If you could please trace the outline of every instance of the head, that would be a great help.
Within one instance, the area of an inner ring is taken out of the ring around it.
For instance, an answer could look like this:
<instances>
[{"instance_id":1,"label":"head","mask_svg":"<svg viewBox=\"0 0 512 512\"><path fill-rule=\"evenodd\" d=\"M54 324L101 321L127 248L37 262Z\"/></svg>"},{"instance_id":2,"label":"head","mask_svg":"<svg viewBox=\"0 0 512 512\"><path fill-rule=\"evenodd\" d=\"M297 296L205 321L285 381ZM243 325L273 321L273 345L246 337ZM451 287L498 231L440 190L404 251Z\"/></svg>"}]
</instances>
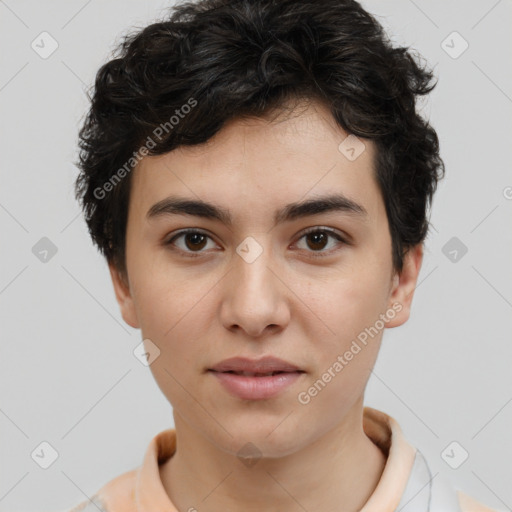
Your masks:
<instances>
[{"instance_id":1,"label":"head","mask_svg":"<svg viewBox=\"0 0 512 512\"><path fill-rule=\"evenodd\" d=\"M292 453L341 423L362 396L379 350L384 328L400 326L408 319L428 228L428 209L444 168L435 131L417 112L416 99L433 89L432 72L421 66L408 48L393 47L378 22L355 1L273 0L208 0L177 5L167 19L126 36L115 57L98 70L90 111L80 132L80 171L76 189L93 240L107 260L123 319L161 350L150 369L181 422L199 430L225 450L235 453L249 438L269 457ZM208 369L225 358L240 356L256 359L271 354L302 368L301 380L270 400L243 400L226 393ZM268 435L293 407L297 411L272 434Z\"/></svg>"}]
</instances>

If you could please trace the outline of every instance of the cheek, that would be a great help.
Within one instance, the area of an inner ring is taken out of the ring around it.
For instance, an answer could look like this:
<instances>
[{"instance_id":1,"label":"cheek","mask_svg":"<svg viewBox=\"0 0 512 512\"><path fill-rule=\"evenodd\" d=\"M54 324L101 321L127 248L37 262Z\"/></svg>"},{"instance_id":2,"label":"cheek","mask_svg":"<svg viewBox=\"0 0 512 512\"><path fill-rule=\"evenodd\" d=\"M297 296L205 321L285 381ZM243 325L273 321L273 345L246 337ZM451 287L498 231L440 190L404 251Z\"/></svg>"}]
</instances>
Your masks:
<instances>
[{"instance_id":1,"label":"cheek","mask_svg":"<svg viewBox=\"0 0 512 512\"><path fill-rule=\"evenodd\" d=\"M326 339L332 339L335 344L340 340L346 340L356 336L364 328L374 324L387 305L387 281L381 272L376 271L368 266L361 268L353 266L349 272L337 276L333 274L329 280L311 284L308 288L305 302L321 321L322 333Z\"/></svg>"},{"instance_id":2,"label":"cheek","mask_svg":"<svg viewBox=\"0 0 512 512\"><path fill-rule=\"evenodd\" d=\"M309 329L310 350L313 357L315 370L308 380L307 385L302 388L302 404L309 404L320 411L331 410L330 420L324 416L324 421L338 421L363 393L378 355L383 329L375 329L375 324L382 312L383 300L371 279L357 278L333 282L327 287L322 287L322 294L316 293L312 288L311 293L323 299L315 301L315 312L324 322L313 321ZM332 404L336 404L336 411L332 411ZM317 328L322 325L321 331Z\"/></svg>"},{"instance_id":3,"label":"cheek","mask_svg":"<svg viewBox=\"0 0 512 512\"><path fill-rule=\"evenodd\" d=\"M182 374L194 372L196 367L201 366L201 359L204 349L200 342L205 339L204 332L205 327L211 326L215 312L206 291L213 287L216 281L212 278L195 279L186 272L168 269L164 271L153 265L138 273L134 273L133 296L143 338L150 338L160 349L158 364L152 363L156 370L160 365L170 371Z\"/></svg>"},{"instance_id":4,"label":"cheek","mask_svg":"<svg viewBox=\"0 0 512 512\"><path fill-rule=\"evenodd\" d=\"M330 369L336 376L328 386L331 391L324 394L326 399L330 393L336 394L343 388L343 395L352 387L351 391L360 390L366 381L378 355L384 325L380 319L380 315L385 312L387 304L387 289L386 266L375 261L371 265L368 258L364 263L352 265L341 273L331 275L329 279L311 282L307 288L307 297L304 301L315 314L308 314L308 325L303 323L303 328L307 329L311 347L317 361L315 378L319 378ZM329 379L330 375L325 375L324 381ZM342 362L338 361L338 356L342 357Z\"/></svg>"},{"instance_id":5,"label":"cheek","mask_svg":"<svg viewBox=\"0 0 512 512\"><path fill-rule=\"evenodd\" d=\"M171 329L186 312L192 308L190 302L194 300L194 280L187 279L187 274L169 264L159 251L150 248L140 249L134 246L131 259L130 279L132 286L132 295L139 319L142 332L145 336L158 334L158 338L162 338L162 334Z\"/></svg>"},{"instance_id":6,"label":"cheek","mask_svg":"<svg viewBox=\"0 0 512 512\"><path fill-rule=\"evenodd\" d=\"M200 301L207 287L194 288L194 284L165 273L161 275L154 271L141 275L134 295L143 338L151 340L160 350L159 356L149 365L154 378L167 400L181 410L186 410L190 405L190 396L186 390L193 388L193 381L189 380L196 377L202 366L201 354L205 351L200 341L205 337L200 331L202 323L210 324L208 315L212 313L206 310L207 301Z\"/></svg>"}]
</instances>

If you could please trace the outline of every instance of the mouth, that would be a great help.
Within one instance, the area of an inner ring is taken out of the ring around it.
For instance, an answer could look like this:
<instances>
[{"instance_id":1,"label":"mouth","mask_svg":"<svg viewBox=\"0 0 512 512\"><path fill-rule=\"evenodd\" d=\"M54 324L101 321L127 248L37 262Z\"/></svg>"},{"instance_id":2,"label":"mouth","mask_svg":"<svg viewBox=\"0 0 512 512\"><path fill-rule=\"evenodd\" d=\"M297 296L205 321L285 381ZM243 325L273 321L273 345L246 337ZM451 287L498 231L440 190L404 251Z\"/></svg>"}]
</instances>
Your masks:
<instances>
[{"instance_id":1,"label":"mouth","mask_svg":"<svg viewBox=\"0 0 512 512\"><path fill-rule=\"evenodd\" d=\"M248 377L270 377L275 375L293 373L306 373L302 370L292 371L273 371L264 373L260 372L240 371L229 370L227 371L219 371L211 369L208 371L227 374L231 374Z\"/></svg>"},{"instance_id":2,"label":"mouth","mask_svg":"<svg viewBox=\"0 0 512 512\"><path fill-rule=\"evenodd\" d=\"M233 357L222 361L208 369L207 373L212 374L223 389L231 395L244 400L260 400L269 399L277 396L297 383L306 372L290 362L270 355L257 359L252 359L244 357Z\"/></svg>"},{"instance_id":3,"label":"mouth","mask_svg":"<svg viewBox=\"0 0 512 512\"><path fill-rule=\"evenodd\" d=\"M292 389L306 372L301 370L289 371L269 371L265 372L257 371L242 371L230 370L222 371L210 370L208 371L228 394L239 399L252 401L265 400L276 398L283 393L288 388Z\"/></svg>"},{"instance_id":4,"label":"mouth","mask_svg":"<svg viewBox=\"0 0 512 512\"><path fill-rule=\"evenodd\" d=\"M279 358L268 355L259 359L252 359L244 357L233 357L219 362L207 370L223 373L230 373L240 375L257 377L262 376L271 376L280 373L293 373L300 372L304 373L304 371L294 364Z\"/></svg>"}]
</instances>

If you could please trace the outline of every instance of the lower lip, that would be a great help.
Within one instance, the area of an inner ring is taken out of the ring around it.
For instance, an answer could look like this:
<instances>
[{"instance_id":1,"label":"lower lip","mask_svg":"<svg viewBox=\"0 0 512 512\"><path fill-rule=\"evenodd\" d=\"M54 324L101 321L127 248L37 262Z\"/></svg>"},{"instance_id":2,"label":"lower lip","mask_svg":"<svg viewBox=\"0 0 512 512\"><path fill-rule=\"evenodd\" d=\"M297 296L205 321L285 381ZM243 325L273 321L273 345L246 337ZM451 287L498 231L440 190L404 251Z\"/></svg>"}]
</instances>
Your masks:
<instances>
[{"instance_id":1,"label":"lower lip","mask_svg":"<svg viewBox=\"0 0 512 512\"><path fill-rule=\"evenodd\" d=\"M249 400L258 400L267 399L275 396L295 382L300 378L303 372L286 372L270 376L264 376L256 377L239 375L231 373L219 372L210 370L229 393L239 398Z\"/></svg>"}]
</instances>

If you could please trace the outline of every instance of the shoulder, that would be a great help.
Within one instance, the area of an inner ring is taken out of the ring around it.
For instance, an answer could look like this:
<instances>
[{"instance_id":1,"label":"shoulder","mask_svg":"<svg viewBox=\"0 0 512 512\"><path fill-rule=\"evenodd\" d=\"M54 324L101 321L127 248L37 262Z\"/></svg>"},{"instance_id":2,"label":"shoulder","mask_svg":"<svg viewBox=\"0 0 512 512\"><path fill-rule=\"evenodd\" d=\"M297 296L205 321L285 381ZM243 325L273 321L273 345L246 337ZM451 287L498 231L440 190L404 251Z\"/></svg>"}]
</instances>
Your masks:
<instances>
[{"instance_id":1,"label":"shoulder","mask_svg":"<svg viewBox=\"0 0 512 512\"><path fill-rule=\"evenodd\" d=\"M414 463L410 472L408 482L399 505L400 510L404 509L413 512L418 509L420 500L424 504L420 508L434 512L501 512L503 511L491 508L476 500L476 499L457 488L449 478L438 472L433 476L429 466L424 456L417 448ZM406 507L410 504L410 509Z\"/></svg>"},{"instance_id":2,"label":"shoulder","mask_svg":"<svg viewBox=\"0 0 512 512\"><path fill-rule=\"evenodd\" d=\"M461 511L464 512L500 512L499 510L490 508L475 499L469 495L457 489L457 495Z\"/></svg>"},{"instance_id":3,"label":"shoulder","mask_svg":"<svg viewBox=\"0 0 512 512\"><path fill-rule=\"evenodd\" d=\"M136 512L135 487L138 469L134 469L117 476L111 480L102 487L93 495L66 512Z\"/></svg>"},{"instance_id":4,"label":"shoulder","mask_svg":"<svg viewBox=\"0 0 512 512\"><path fill-rule=\"evenodd\" d=\"M471 496L459 489L448 479L437 473L432 480L430 503L429 511L434 512L444 512L448 511L459 512L503 512L503 511L488 507Z\"/></svg>"}]
</instances>

